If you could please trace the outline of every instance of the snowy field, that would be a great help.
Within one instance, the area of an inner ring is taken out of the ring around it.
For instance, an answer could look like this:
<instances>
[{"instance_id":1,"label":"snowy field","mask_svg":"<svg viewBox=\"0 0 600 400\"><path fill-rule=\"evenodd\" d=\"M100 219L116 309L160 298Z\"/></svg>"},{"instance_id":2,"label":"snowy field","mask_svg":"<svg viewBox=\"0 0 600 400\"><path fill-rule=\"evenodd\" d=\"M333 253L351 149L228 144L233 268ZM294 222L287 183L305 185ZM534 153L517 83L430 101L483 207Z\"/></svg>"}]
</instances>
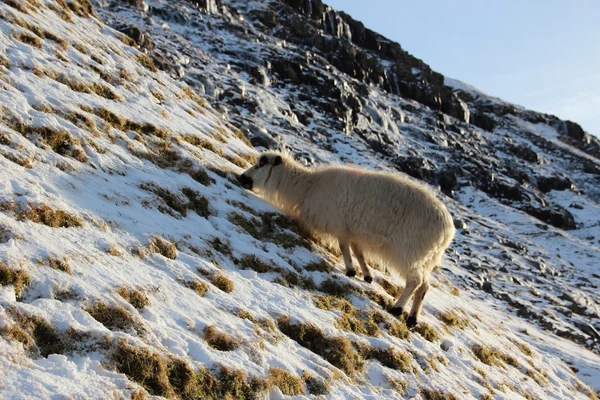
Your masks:
<instances>
[{"instance_id":1,"label":"snowy field","mask_svg":"<svg viewBox=\"0 0 600 400\"><path fill-rule=\"evenodd\" d=\"M533 218L505 206L474 189L461 189L454 200L444 197L455 218L466 222L440 269L435 272L419 327L412 332L385 310L405 283L379 269L373 284L344 276L342 259L336 252L301 236L296 225L237 184L236 176L253 162L257 151L224 113L184 83L155 68L151 60L86 8L87 1L30 0L0 2L0 327L0 399L273 398L384 399L422 398L489 399L594 399L593 389L600 390L600 357L594 349L542 329L497 298L477 288L489 272L465 270L470 261L497 271L505 248L498 242L498 235L532 249L528 253L562 274L544 274L542 284L523 285L517 295L540 312L557 296L553 285L575 288L577 279L597 274L600 245L590 245L585 236L600 235L596 202L589 202L576 219L590 221L584 236L538 225ZM281 129L280 139L295 151L333 162L347 161L389 170L389 163L362 149L364 145L343 134L329 151ZM584 287L570 296L588 303L588 311L599 314L598 293ZM263 104L266 116L281 113L277 95L265 90ZM510 255L524 271L532 268L526 256ZM569 203L560 193L555 194L558 203ZM533 293L547 289L546 297ZM502 290L502 280L493 289Z\"/></svg>"}]
</instances>

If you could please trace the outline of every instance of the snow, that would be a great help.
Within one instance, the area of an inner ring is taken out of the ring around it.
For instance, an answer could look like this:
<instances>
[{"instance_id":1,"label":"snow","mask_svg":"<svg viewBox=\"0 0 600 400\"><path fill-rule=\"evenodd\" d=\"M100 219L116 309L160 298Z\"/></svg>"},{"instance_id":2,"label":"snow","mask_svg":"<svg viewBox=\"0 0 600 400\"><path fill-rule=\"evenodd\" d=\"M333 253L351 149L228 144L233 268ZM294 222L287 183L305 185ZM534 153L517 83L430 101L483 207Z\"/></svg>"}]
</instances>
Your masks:
<instances>
[{"instance_id":1,"label":"snow","mask_svg":"<svg viewBox=\"0 0 600 400\"><path fill-rule=\"evenodd\" d=\"M200 105L186 94L186 85L163 72L150 72L137 61L138 51L120 42L118 33L94 18L73 17L72 25L48 9L18 17L54 32L70 43L66 50L46 38L40 50L19 41L11 35L15 25L6 18L0 20L0 54L9 58L9 68L0 67L1 134L9 143L0 142L0 203L12 201L24 207L45 204L82 218L83 227L55 228L21 218L9 210L0 212L0 261L9 267L26 271L32 281L18 300L13 285L0 286L0 332L18 324L18 314L45 319L60 335L79 334L75 350L43 357L3 333L0 338L0 398L15 399L60 398L129 398L141 384L118 372L102 343L124 340L133 345L180 358L194 368L226 366L244 371L250 376L267 377L271 367L280 367L299 377L306 371L330 383L329 399L419 398L423 389L440 390L464 398L478 398L493 388L496 399L517 399L526 393L536 398L568 399L585 398L583 393L572 388L581 381L600 390L600 356L585 347L547 331L521 317L498 298L484 294L476 285L486 277L464 270L468 261L499 269L502 264L496 234L524 245L562 276L539 277L551 295L565 289L596 314L600 313L598 294L591 285L578 287L578 277L589 277L595 271L600 248L585 241L585 236L600 235L595 202L588 198L575 216L585 231L568 233L551 228L540 228L534 219L503 205L471 187L457 192L457 201L446 198L455 217L469 221L469 231L460 231L428 294L422 319L442 336L432 343L414 331L406 341L385 332L376 338L344 331L335 324L341 311L325 311L316 306L317 291L274 283L280 274L241 269L236 260L250 253L270 264L312 278L317 285L332 276L362 292L374 292L392 301L380 285L344 277L341 259L320 246L284 248L273 241L257 239L229 219L233 211L249 218L276 210L235 184L235 176L256 151L235 134L225 115L207 103ZM313 144L281 94L270 87L252 86L238 76L245 88L245 97L259 99L257 115L266 122L263 128L296 151L311 155L318 162L349 162L380 169L391 169L390 164L370 151L364 142L328 127L330 149ZM289 315L294 322L314 323L330 337L344 337L379 348L391 348L411 354L411 371L392 370L374 359L365 360L365 372L354 379L285 335L236 316L240 310L250 311L254 317L272 322ZM393 138L399 153L428 147L415 138L427 131L418 122L424 107L400 98L389 101L373 89L359 126L367 128L366 113ZM65 130L79 141L88 159L81 163L17 132L12 117L29 125ZM145 186L149 182L185 201L184 187L208 199L210 215L206 218L189 209L183 216ZM104 108L132 122L150 124L168 131L166 139L111 127L81 107ZM141 329L111 330L86 311L99 301L124 308ZM528 292L536 288L526 256L511 255L524 273L514 275L528 284L515 292L509 282L495 286L524 302L535 311L551 305ZM121 99L116 102L93 93L77 93L52 78L34 74L36 64L47 71L64 72L74 79L106 85ZM473 345L491 346L513 356L518 366L486 366L472 354ZM212 349L203 337L203 328L214 324L241 343L233 352ZM175 260L159 254L135 255L157 234L178 244ZM149 298L149 305L138 311L116 292L122 286L139 289ZM437 315L453 309L470 321L467 329L447 328ZM222 273L233 282L234 292L227 293L212 285L199 270ZM169 147L182 157L178 165L158 165L139 153L165 154ZM187 70L228 81L232 74L223 64L209 61L205 70ZM347 297L362 310L385 310L361 293ZM96 121L94 131L63 117L74 110ZM336 267L331 274L303 269L306 264L324 259ZM187 172L202 167L215 182L206 186L194 180ZM49 268L47 257L67 258L72 273ZM197 279L209 285L203 298L183 283ZM214 151L184 142L183 135L211 141ZM184 43L188 28L172 23L173 37ZM93 68L92 55L103 60L99 68L118 83L106 81ZM200 57L208 57L210 45L199 40L193 44ZM542 371L545 379L541 385L525 375L531 368ZM231 246L232 256L214 249L214 237ZM407 381L406 394L393 390L388 379ZM6 154L30 158L31 169L9 160ZM90 54L82 54L71 45L75 40L89 47ZM570 198L563 193L551 193L559 204L568 204ZM572 326L559 317L552 319L557 328L568 329ZM273 386L269 398L290 398ZM0 12L7 15L19 13L2 2ZM404 104L412 104L415 111L395 115ZM526 343L534 353L527 356L516 343ZM218 13L217 3L211 0L207 12ZM393 279L381 271L374 271L376 278ZM118 80L120 68L126 70L129 78ZM235 43L239 37L220 37ZM450 293L458 286L459 297ZM579 370L576 376L567 363ZM58 52L69 61L58 60ZM2 231L11 232L4 241Z\"/></svg>"}]
</instances>

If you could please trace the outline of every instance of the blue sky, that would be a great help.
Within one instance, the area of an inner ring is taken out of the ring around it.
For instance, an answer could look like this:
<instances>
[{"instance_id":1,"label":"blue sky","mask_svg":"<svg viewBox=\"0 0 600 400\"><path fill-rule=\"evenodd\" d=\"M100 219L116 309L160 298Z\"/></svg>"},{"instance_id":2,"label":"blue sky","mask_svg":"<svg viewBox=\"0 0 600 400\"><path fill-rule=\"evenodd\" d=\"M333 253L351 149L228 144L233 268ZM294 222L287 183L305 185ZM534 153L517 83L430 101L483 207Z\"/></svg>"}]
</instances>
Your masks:
<instances>
[{"instance_id":1,"label":"blue sky","mask_svg":"<svg viewBox=\"0 0 600 400\"><path fill-rule=\"evenodd\" d=\"M579 123L587 131L600 137L600 0L520 0L456 0L452 1L352 0L323 0L327 5L346 12L369 28L399 43L406 50L431 66L436 71L474 86L486 93L537 111L553 114Z\"/></svg>"}]
</instances>

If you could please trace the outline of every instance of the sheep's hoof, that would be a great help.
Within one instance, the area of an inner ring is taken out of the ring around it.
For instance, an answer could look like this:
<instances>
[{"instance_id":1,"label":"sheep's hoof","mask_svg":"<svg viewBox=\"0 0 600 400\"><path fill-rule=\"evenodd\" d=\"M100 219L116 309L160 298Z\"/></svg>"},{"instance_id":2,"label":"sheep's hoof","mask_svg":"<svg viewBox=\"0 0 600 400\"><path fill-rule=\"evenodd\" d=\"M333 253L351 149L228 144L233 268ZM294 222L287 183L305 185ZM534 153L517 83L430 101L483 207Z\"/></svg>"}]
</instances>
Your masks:
<instances>
[{"instance_id":1,"label":"sheep's hoof","mask_svg":"<svg viewBox=\"0 0 600 400\"><path fill-rule=\"evenodd\" d=\"M388 311L394 316L399 317L403 315L403 309L400 307L396 307L398 308L392 308Z\"/></svg>"},{"instance_id":2,"label":"sheep's hoof","mask_svg":"<svg viewBox=\"0 0 600 400\"><path fill-rule=\"evenodd\" d=\"M371 282L372 284L373 278L374 277L368 276L364 276L364 281L370 284Z\"/></svg>"},{"instance_id":3,"label":"sheep's hoof","mask_svg":"<svg viewBox=\"0 0 600 400\"><path fill-rule=\"evenodd\" d=\"M406 320L406 326L410 329L411 329L415 328L417 324L417 320L416 316L408 316L408 317Z\"/></svg>"},{"instance_id":4,"label":"sheep's hoof","mask_svg":"<svg viewBox=\"0 0 600 400\"><path fill-rule=\"evenodd\" d=\"M346 272L346 276L351 277L355 277L356 275L356 270L352 269L353 270L347 270Z\"/></svg>"}]
</instances>

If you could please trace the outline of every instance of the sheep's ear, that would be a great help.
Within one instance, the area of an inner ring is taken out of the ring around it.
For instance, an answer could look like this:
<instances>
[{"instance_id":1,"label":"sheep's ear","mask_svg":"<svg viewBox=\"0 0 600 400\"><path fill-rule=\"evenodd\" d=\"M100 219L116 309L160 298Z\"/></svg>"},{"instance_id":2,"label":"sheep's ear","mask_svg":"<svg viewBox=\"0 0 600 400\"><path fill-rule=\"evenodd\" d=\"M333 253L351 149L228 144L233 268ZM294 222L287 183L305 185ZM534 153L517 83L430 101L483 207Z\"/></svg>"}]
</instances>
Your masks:
<instances>
[{"instance_id":1,"label":"sheep's ear","mask_svg":"<svg viewBox=\"0 0 600 400\"><path fill-rule=\"evenodd\" d=\"M274 166L280 165L282 162L282 157L278 155L278 156L275 157L273 163Z\"/></svg>"}]
</instances>

